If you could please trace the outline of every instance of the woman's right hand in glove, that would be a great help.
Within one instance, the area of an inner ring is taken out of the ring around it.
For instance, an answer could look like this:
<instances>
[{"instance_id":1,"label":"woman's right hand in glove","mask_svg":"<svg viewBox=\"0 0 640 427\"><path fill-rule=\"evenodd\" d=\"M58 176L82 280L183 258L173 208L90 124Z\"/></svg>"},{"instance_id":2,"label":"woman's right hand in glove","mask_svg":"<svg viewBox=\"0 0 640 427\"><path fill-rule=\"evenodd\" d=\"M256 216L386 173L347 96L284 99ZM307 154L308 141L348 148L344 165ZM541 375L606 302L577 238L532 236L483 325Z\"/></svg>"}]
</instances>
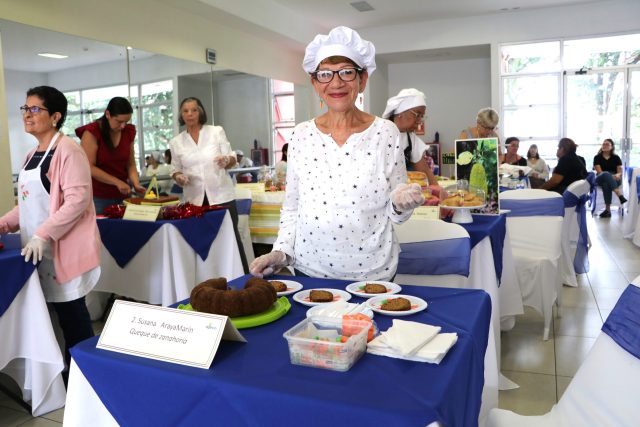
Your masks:
<instances>
[{"instance_id":1,"label":"woman's right hand in glove","mask_svg":"<svg viewBox=\"0 0 640 427\"><path fill-rule=\"evenodd\" d=\"M250 266L250 273L255 276L261 278L265 276L268 276L288 265L287 261L287 257L284 252L276 250L255 259Z\"/></svg>"}]
</instances>

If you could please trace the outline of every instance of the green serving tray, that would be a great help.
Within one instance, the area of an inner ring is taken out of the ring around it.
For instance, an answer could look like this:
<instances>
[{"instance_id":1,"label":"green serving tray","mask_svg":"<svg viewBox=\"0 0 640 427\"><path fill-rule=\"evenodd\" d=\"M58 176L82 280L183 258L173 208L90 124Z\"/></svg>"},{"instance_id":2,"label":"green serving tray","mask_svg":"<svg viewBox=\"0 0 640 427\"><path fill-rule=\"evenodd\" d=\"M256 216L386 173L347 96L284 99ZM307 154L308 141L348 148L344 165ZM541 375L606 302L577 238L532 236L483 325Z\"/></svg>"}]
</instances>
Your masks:
<instances>
[{"instance_id":1,"label":"green serving tray","mask_svg":"<svg viewBox=\"0 0 640 427\"><path fill-rule=\"evenodd\" d=\"M242 329L254 327L270 323L284 316L290 309L291 305L287 297L283 296L276 300L276 301L271 307L271 308L261 313L247 316L236 317L230 319L234 326L238 329ZM191 311L195 311L190 304L179 304L178 309Z\"/></svg>"}]
</instances>

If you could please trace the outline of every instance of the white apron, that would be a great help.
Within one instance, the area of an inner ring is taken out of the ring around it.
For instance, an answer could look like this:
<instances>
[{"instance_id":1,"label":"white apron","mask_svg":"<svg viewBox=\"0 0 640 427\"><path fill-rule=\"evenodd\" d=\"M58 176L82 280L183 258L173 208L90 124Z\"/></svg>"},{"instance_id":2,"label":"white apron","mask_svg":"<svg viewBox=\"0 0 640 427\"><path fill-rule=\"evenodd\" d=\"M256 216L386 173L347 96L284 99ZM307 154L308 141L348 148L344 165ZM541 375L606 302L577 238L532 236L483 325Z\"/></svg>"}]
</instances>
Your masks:
<instances>
[{"instance_id":1,"label":"white apron","mask_svg":"<svg viewBox=\"0 0 640 427\"><path fill-rule=\"evenodd\" d=\"M33 169L28 170L22 169L19 174L18 181L19 195L18 199L21 242L23 247L33 236L37 228L48 219L50 212L50 196L43 185L41 179L41 166L61 133L56 133L49 144L39 164ZM87 294L96 284L100 275L100 266L96 267L65 283L59 284L56 279L50 244L46 244L43 258L38 267L38 273L44 296L47 302L65 302L77 299ZM25 164L29 163L30 158Z\"/></svg>"}]
</instances>

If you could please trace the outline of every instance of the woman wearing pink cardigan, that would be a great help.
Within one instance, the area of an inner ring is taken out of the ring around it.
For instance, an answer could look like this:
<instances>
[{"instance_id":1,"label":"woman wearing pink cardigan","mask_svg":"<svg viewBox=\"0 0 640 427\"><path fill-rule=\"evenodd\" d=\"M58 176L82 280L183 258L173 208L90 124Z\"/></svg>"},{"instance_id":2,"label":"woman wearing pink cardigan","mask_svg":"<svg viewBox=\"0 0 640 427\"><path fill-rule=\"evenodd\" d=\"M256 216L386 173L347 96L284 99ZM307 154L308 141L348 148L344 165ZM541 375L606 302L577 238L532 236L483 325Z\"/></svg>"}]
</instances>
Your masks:
<instances>
[{"instance_id":1,"label":"woman wearing pink cardigan","mask_svg":"<svg viewBox=\"0 0 640 427\"><path fill-rule=\"evenodd\" d=\"M20 231L25 262L39 263L38 272L45 300L53 305L62 329L65 340L65 362L69 363L70 357L68 349L77 343L93 335L90 317L85 304L85 296L96 284L100 275L99 251L101 245L92 198L90 167L84 151L72 140L59 132L67 114L67 100L61 92L52 87L42 86L30 89L27 93L26 104L21 107L25 131L36 138L38 145L28 154L18 178L18 206L0 218L0 233Z\"/></svg>"}]
</instances>

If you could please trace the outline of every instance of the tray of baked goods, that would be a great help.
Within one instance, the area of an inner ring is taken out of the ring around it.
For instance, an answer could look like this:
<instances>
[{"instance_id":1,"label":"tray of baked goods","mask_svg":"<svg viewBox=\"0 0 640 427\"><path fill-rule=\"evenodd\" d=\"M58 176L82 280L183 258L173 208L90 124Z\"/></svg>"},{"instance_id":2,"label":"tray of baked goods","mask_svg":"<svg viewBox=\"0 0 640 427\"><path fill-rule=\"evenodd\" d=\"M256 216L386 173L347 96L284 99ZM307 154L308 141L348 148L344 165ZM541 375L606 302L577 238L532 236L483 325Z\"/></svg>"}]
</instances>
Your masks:
<instances>
[{"instance_id":1,"label":"tray of baked goods","mask_svg":"<svg viewBox=\"0 0 640 427\"><path fill-rule=\"evenodd\" d=\"M451 222L458 223L472 223L473 219L470 212L473 209L478 209L484 207L486 202L486 195L484 190L476 187L470 186L467 180L459 180L455 185L447 186L445 189L448 195L441 201L440 206L444 208L454 210L454 215Z\"/></svg>"},{"instance_id":2,"label":"tray of baked goods","mask_svg":"<svg viewBox=\"0 0 640 427\"><path fill-rule=\"evenodd\" d=\"M241 329L258 326L273 322L286 314L292 306L285 296L278 298L275 287L269 281L254 277L247 280L242 289L229 289L226 278L218 278L210 279L197 285L191 292L189 304L179 304L178 309L210 313L228 316L235 327Z\"/></svg>"}]
</instances>

